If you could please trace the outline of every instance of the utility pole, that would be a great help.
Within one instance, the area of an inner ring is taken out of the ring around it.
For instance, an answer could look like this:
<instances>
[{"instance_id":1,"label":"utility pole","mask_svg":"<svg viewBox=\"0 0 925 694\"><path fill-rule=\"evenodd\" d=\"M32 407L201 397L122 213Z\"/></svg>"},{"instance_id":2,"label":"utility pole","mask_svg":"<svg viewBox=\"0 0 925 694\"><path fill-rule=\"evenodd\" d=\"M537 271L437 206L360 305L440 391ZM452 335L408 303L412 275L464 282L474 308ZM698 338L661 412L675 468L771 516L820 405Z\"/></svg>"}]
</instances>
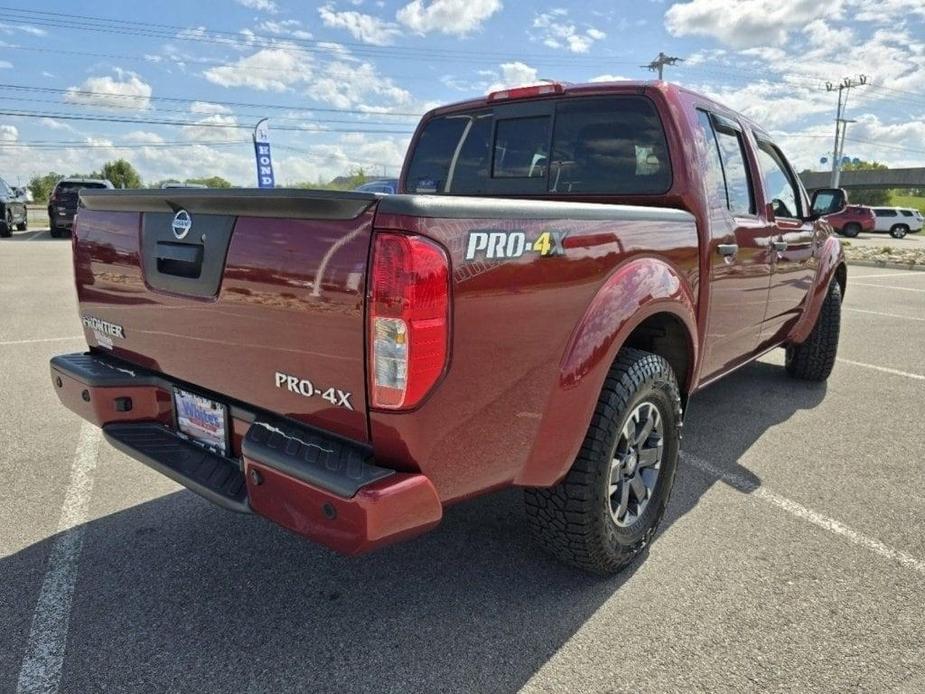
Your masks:
<instances>
[{"instance_id":1,"label":"utility pole","mask_svg":"<svg viewBox=\"0 0 925 694\"><path fill-rule=\"evenodd\" d=\"M844 118L848 98L851 88L866 85L868 77L862 74L854 78L846 77L836 85L830 82L826 82L826 92L838 91L838 100L835 137L833 148L833 159L830 186L834 188L838 187L840 181L841 161L843 154L846 129L849 122L855 122Z\"/></svg>"},{"instance_id":2,"label":"utility pole","mask_svg":"<svg viewBox=\"0 0 925 694\"><path fill-rule=\"evenodd\" d=\"M678 57L669 56L660 51L657 57L647 65L639 66L658 73L658 79L663 81L663 70L666 65L674 65L679 62L683 62L683 59Z\"/></svg>"}]
</instances>

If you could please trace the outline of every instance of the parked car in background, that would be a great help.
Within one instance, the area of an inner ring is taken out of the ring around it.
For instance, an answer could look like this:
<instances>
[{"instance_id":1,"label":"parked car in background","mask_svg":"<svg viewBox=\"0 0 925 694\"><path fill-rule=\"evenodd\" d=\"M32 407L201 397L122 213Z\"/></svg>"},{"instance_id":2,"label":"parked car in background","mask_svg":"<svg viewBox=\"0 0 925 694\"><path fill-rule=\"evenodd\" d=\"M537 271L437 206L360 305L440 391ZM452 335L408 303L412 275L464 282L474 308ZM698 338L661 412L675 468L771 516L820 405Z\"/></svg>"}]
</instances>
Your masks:
<instances>
[{"instance_id":1,"label":"parked car in background","mask_svg":"<svg viewBox=\"0 0 925 694\"><path fill-rule=\"evenodd\" d=\"M0 177L0 237L11 237L14 228L21 230L27 229L27 212L25 198L17 193Z\"/></svg>"},{"instance_id":2,"label":"parked car in background","mask_svg":"<svg viewBox=\"0 0 925 694\"><path fill-rule=\"evenodd\" d=\"M58 238L65 232L69 231L72 226L78 208L79 192L84 189L113 189L113 184L105 179L73 178L67 178L59 180L54 188L48 204L49 225L51 237Z\"/></svg>"},{"instance_id":3,"label":"parked car in background","mask_svg":"<svg viewBox=\"0 0 925 694\"><path fill-rule=\"evenodd\" d=\"M855 237L862 231L869 232L874 231L876 220L873 210L869 207L861 205L849 205L842 212L825 217L838 234L851 238Z\"/></svg>"},{"instance_id":4,"label":"parked car in background","mask_svg":"<svg viewBox=\"0 0 925 694\"><path fill-rule=\"evenodd\" d=\"M912 222L910 228L910 233L916 233L922 230L925 220L920 210L913 208L900 208L901 213L904 217L911 218Z\"/></svg>"},{"instance_id":5,"label":"parked car in background","mask_svg":"<svg viewBox=\"0 0 925 694\"><path fill-rule=\"evenodd\" d=\"M920 214L916 215L917 211L912 209L892 207L878 207L873 209L875 217L875 224L874 231L881 232L889 232L893 238L902 239L907 233L920 231L924 223Z\"/></svg>"},{"instance_id":6,"label":"parked car in background","mask_svg":"<svg viewBox=\"0 0 925 694\"><path fill-rule=\"evenodd\" d=\"M399 179L378 179L380 180L371 181L361 185L354 189L356 192L360 192L384 194L394 194L398 191Z\"/></svg>"}]
</instances>

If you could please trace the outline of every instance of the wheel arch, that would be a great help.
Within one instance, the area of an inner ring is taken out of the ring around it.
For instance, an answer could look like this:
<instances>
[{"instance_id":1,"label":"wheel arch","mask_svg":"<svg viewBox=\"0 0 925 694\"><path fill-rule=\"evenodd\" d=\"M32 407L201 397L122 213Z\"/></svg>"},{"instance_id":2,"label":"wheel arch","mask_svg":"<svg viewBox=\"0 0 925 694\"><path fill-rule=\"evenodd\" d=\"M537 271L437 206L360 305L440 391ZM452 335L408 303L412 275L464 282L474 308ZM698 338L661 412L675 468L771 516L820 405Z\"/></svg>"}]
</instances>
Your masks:
<instances>
[{"instance_id":1,"label":"wheel arch","mask_svg":"<svg viewBox=\"0 0 925 694\"><path fill-rule=\"evenodd\" d=\"M814 283L804 300L803 313L787 337L787 342L797 344L804 342L809 336L816 322L820 310L827 294L830 283L834 280L839 282L843 297L847 287L847 271L844 253L840 241L834 237L828 237L819 255L819 261Z\"/></svg>"},{"instance_id":2,"label":"wheel arch","mask_svg":"<svg viewBox=\"0 0 925 694\"><path fill-rule=\"evenodd\" d=\"M675 371L684 404L693 385L699 357L699 345L693 289L689 280L664 260L645 256L631 261L622 266L605 281L574 328L559 365L559 378L548 398L537 437L527 461L515 480L516 484L530 486L552 486L566 474L582 443L605 380L621 349L631 347L655 353L665 358Z\"/></svg>"}]
</instances>

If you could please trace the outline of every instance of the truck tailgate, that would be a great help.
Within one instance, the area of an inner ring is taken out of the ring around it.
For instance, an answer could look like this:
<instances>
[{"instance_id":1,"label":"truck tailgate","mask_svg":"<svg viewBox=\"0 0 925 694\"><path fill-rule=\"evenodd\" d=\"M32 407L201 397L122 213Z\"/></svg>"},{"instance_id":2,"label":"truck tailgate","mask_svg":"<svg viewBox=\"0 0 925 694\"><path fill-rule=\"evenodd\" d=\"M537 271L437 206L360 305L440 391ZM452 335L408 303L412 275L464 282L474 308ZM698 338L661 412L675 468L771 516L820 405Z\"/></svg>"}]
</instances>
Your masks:
<instances>
[{"instance_id":1,"label":"truck tailgate","mask_svg":"<svg viewBox=\"0 0 925 694\"><path fill-rule=\"evenodd\" d=\"M176 190L168 191L84 191L74 239L75 274L82 321L89 345L197 389L293 418L357 440L368 440L365 391L364 302L367 258L376 199L373 195L308 191Z\"/></svg>"}]
</instances>

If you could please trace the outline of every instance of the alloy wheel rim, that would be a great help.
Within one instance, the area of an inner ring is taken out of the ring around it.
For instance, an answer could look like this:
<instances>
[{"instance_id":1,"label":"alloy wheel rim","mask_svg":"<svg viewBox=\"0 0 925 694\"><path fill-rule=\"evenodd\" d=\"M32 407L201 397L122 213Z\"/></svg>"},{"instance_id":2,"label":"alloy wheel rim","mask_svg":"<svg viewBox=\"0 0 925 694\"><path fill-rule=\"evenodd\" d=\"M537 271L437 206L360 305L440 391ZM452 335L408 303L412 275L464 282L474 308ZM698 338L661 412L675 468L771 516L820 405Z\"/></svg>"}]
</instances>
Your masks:
<instances>
[{"instance_id":1,"label":"alloy wheel rim","mask_svg":"<svg viewBox=\"0 0 925 694\"><path fill-rule=\"evenodd\" d=\"M609 507L612 519L618 526L626 527L634 524L645 511L653 497L660 471L664 446L664 421L658 409L652 402L643 402L636 406L627 418L619 435L612 458L608 484Z\"/></svg>"}]
</instances>

